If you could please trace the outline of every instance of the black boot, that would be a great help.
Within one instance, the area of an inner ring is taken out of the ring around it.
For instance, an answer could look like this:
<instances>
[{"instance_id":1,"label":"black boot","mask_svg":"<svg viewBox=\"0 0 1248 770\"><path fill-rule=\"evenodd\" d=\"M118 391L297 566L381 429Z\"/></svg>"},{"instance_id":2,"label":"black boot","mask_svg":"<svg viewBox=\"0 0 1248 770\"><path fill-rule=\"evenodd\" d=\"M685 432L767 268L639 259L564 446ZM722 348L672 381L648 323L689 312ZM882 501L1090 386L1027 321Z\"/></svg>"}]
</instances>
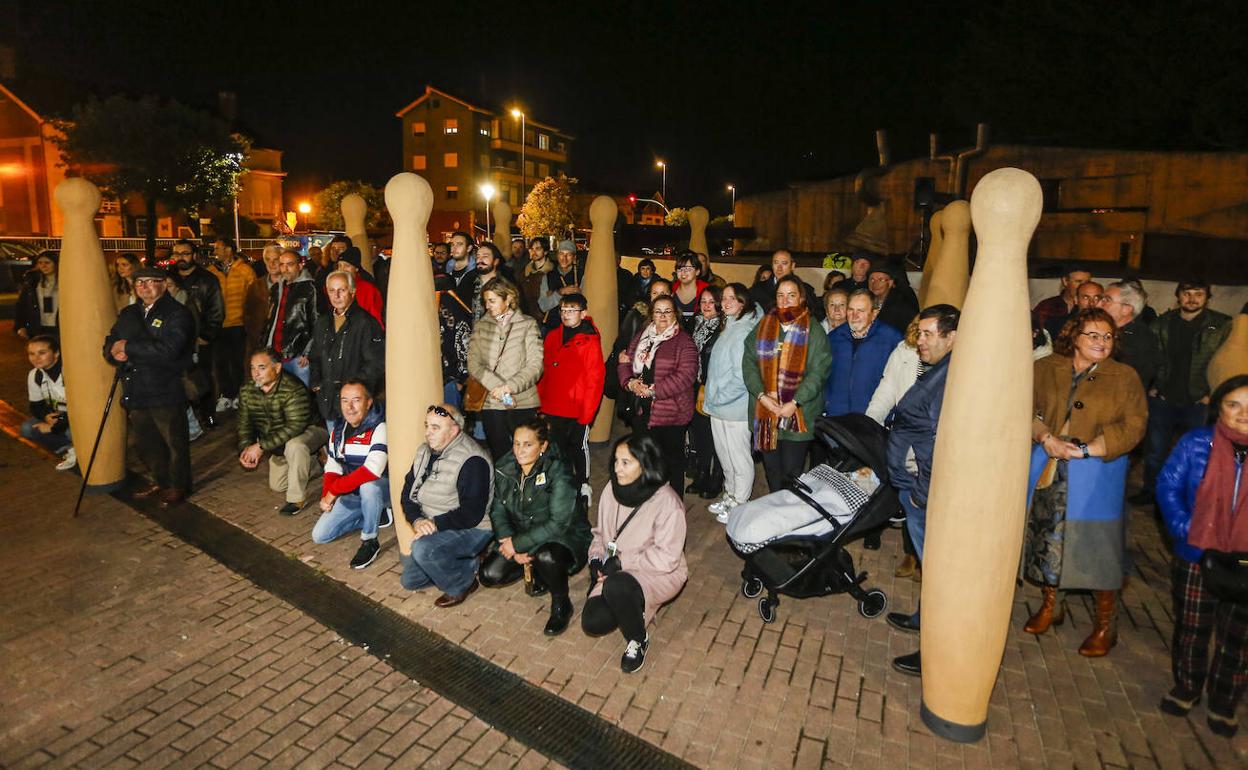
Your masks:
<instances>
[{"instance_id":1,"label":"black boot","mask_svg":"<svg viewBox=\"0 0 1248 770\"><path fill-rule=\"evenodd\" d=\"M551 612L550 617L544 629L544 634L548 636L556 636L560 634L566 629L573 614L574 608L567 594L552 594Z\"/></svg>"}]
</instances>

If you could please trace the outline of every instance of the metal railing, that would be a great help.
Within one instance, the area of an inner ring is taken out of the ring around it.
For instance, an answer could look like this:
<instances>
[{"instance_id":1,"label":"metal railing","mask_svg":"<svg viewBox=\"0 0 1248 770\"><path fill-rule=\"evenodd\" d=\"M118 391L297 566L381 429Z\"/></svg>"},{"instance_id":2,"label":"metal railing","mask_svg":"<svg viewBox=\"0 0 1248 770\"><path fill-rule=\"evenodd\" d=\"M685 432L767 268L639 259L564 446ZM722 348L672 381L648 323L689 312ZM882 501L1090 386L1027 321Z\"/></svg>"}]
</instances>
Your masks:
<instances>
[{"instance_id":1,"label":"metal railing","mask_svg":"<svg viewBox=\"0 0 1248 770\"><path fill-rule=\"evenodd\" d=\"M100 238L101 247L105 251L124 251L142 252L146 246L146 239L142 237L125 237L123 238ZM44 237L0 236L0 241L9 241L25 243L41 249L60 250L62 237ZM259 250L276 239L272 238L253 238L251 239L241 239L238 245L240 250ZM156 238L156 245L170 247L180 239L177 238Z\"/></svg>"}]
</instances>

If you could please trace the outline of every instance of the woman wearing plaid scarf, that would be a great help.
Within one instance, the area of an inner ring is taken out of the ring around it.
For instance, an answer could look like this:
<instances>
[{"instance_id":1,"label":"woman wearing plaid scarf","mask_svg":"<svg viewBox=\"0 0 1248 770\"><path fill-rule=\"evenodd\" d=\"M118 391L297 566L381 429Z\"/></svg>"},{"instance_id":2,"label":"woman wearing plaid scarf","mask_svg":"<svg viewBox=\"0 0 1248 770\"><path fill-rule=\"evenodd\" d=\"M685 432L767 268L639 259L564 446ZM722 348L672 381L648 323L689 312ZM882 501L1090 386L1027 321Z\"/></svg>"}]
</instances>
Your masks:
<instances>
[{"instance_id":1,"label":"woman wearing plaid scarf","mask_svg":"<svg viewBox=\"0 0 1248 770\"><path fill-rule=\"evenodd\" d=\"M753 449L761 453L769 491L783 489L787 480L798 476L805 470L806 454L813 437L813 423L823 408L823 386L831 366L831 357L826 335L807 307L803 285L792 275L782 278L776 286L776 306L764 316L754 331L746 338L742 372L750 398L749 412L753 422Z\"/></svg>"}]
</instances>

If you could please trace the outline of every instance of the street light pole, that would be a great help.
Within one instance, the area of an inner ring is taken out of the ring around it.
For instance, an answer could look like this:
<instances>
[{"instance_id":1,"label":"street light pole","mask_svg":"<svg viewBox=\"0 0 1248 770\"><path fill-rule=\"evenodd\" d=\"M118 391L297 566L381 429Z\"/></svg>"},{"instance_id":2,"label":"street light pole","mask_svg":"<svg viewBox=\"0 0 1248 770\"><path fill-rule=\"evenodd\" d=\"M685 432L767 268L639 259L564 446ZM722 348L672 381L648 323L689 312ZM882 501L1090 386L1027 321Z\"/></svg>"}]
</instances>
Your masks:
<instances>
[{"instance_id":1,"label":"street light pole","mask_svg":"<svg viewBox=\"0 0 1248 770\"><path fill-rule=\"evenodd\" d=\"M667 166L665 162L661 160L656 161L656 166L661 169L662 175L662 188L661 196L666 203L666 170Z\"/></svg>"},{"instance_id":2,"label":"street light pole","mask_svg":"<svg viewBox=\"0 0 1248 770\"><path fill-rule=\"evenodd\" d=\"M526 121L526 114L517 109L511 109L512 118L517 118L521 121L520 152L520 167L522 179L521 192L521 204L522 206L526 197L527 179L525 164Z\"/></svg>"},{"instance_id":3,"label":"street light pole","mask_svg":"<svg viewBox=\"0 0 1248 770\"><path fill-rule=\"evenodd\" d=\"M492 185L488 184L483 184L480 189L485 199L486 221L487 219L486 232L486 236L485 240L489 240L492 236L490 204L495 191Z\"/></svg>"},{"instance_id":4,"label":"street light pole","mask_svg":"<svg viewBox=\"0 0 1248 770\"><path fill-rule=\"evenodd\" d=\"M730 184L727 186L727 190L731 193L732 199L732 204L731 202L732 210L730 213L735 213L735 195L736 189L734 185Z\"/></svg>"}]
</instances>

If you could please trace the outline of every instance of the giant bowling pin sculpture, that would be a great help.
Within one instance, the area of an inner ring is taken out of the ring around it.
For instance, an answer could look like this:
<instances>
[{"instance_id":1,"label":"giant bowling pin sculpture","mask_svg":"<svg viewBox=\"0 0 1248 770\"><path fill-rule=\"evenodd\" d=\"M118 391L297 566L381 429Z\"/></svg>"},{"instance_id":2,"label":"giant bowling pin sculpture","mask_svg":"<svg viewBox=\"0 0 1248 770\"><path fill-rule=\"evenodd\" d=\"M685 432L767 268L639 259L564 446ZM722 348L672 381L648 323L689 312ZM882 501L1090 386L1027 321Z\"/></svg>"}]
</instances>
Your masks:
<instances>
[{"instance_id":1,"label":"giant bowling pin sculpture","mask_svg":"<svg viewBox=\"0 0 1248 770\"><path fill-rule=\"evenodd\" d=\"M943 245L943 232L941 226L944 210L933 213L929 219L929 226L931 239L928 250L927 257L924 262L919 290L917 294L920 308L928 307L926 296L931 284L931 273L941 258Z\"/></svg>"},{"instance_id":2,"label":"giant bowling pin sculpture","mask_svg":"<svg viewBox=\"0 0 1248 770\"><path fill-rule=\"evenodd\" d=\"M510 227L512 211L508 202L501 198L493 203L492 214L494 218L494 225L493 242L501 251L500 255L505 261L510 259L511 254L510 249Z\"/></svg>"},{"instance_id":3,"label":"giant bowling pin sculpture","mask_svg":"<svg viewBox=\"0 0 1248 770\"><path fill-rule=\"evenodd\" d=\"M706 230L709 219L709 213L705 207L695 206L688 210L688 222L690 229L689 250L696 253L707 254L709 263L709 253L706 235Z\"/></svg>"},{"instance_id":4,"label":"giant bowling pin sculpture","mask_svg":"<svg viewBox=\"0 0 1248 770\"><path fill-rule=\"evenodd\" d=\"M348 237L352 240L353 245L360 250L363 269L371 273L373 268L373 254L368 240L366 227L367 211L367 204L363 197L356 193L349 193L342 198L340 206L344 221L344 228Z\"/></svg>"},{"instance_id":5,"label":"giant bowling pin sculpture","mask_svg":"<svg viewBox=\"0 0 1248 770\"><path fill-rule=\"evenodd\" d=\"M1013 167L991 171L976 186L969 206L980 249L954 345L938 429L928 503L921 605L922 719L935 734L956 741L976 741L984 735L989 698L997 677L1008 629L1024 525L1032 413L1032 366L1026 257L1028 244L1043 209L1041 188L1033 175Z\"/></svg>"},{"instance_id":6,"label":"giant bowling pin sculpture","mask_svg":"<svg viewBox=\"0 0 1248 770\"><path fill-rule=\"evenodd\" d=\"M64 229L59 265L60 316L62 357L67 400L75 450L83 470L87 467L115 372L102 356L103 343L117 316L106 264L94 223L101 201L101 194L94 184L82 178L67 178L55 188L55 201L63 213ZM125 414L121 404L121 389L119 385L87 484L88 489L107 492L122 487L125 477Z\"/></svg>"},{"instance_id":7,"label":"giant bowling pin sculpture","mask_svg":"<svg viewBox=\"0 0 1248 770\"><path fill-rule=\"evenodd\" d=\"M428 406L443 402L443 391L439 331L431 262L427 255L427 226L433 203L433 193L427 181L413 173L405 172L393 176L385 187L385 200L394 225L393 249L389 286L392 297L406 297L407 301L386 303L386 413L391 499L397 502L400 498L405 474L412 464L417 449L424 440L424 419Z\"/></svg>"},{"instance_id":8,"label":"giant bowling pin sculpture","mask_svg":"<svg viewBox=\"0 0 1248 770\"><path fill-rule=\"evenodd\" d=\"M584 286L589 312L599 331L603 358L607 357L618 334L618 298L616 278L617 259L615 250L613 230L619 209L613 199L607 196L599 196L591 203L590 216L592 227ZM609 440L614 410L614 401L604 397L589 434L589 441L597 443ZM607 361L606 377L616 377L614 362Z\"/></svg>"},{"instance_id":9,"label":"giant bowling pin sculpture","mask_svg":"<svg viewBox=\"0 0 1248 770\"><path fill-rule=\"evenodd\" d=\"M971 216L970 207L965 200L952 201L941 213L942 247L940 257L925 280L926 290L923 307L939 304L948 304L961 309L969 283L969 239L971 228Z\"/></svg>"},{"instance_id":10,"label":"giant bowling pin sculpture","mask_svg":"<svg viewBox=\"0 0 1248 770\"><path fill-rule=\"evenodd\" d=\"M1240 312L1233 320L1230 334L1211 359L1207 369L1207 377L1211 392L1228 379L1239 374L1248 374L1248 312ZM1243 310L1248 311L1248 305Z\"/></svg>"}]
</instances>

